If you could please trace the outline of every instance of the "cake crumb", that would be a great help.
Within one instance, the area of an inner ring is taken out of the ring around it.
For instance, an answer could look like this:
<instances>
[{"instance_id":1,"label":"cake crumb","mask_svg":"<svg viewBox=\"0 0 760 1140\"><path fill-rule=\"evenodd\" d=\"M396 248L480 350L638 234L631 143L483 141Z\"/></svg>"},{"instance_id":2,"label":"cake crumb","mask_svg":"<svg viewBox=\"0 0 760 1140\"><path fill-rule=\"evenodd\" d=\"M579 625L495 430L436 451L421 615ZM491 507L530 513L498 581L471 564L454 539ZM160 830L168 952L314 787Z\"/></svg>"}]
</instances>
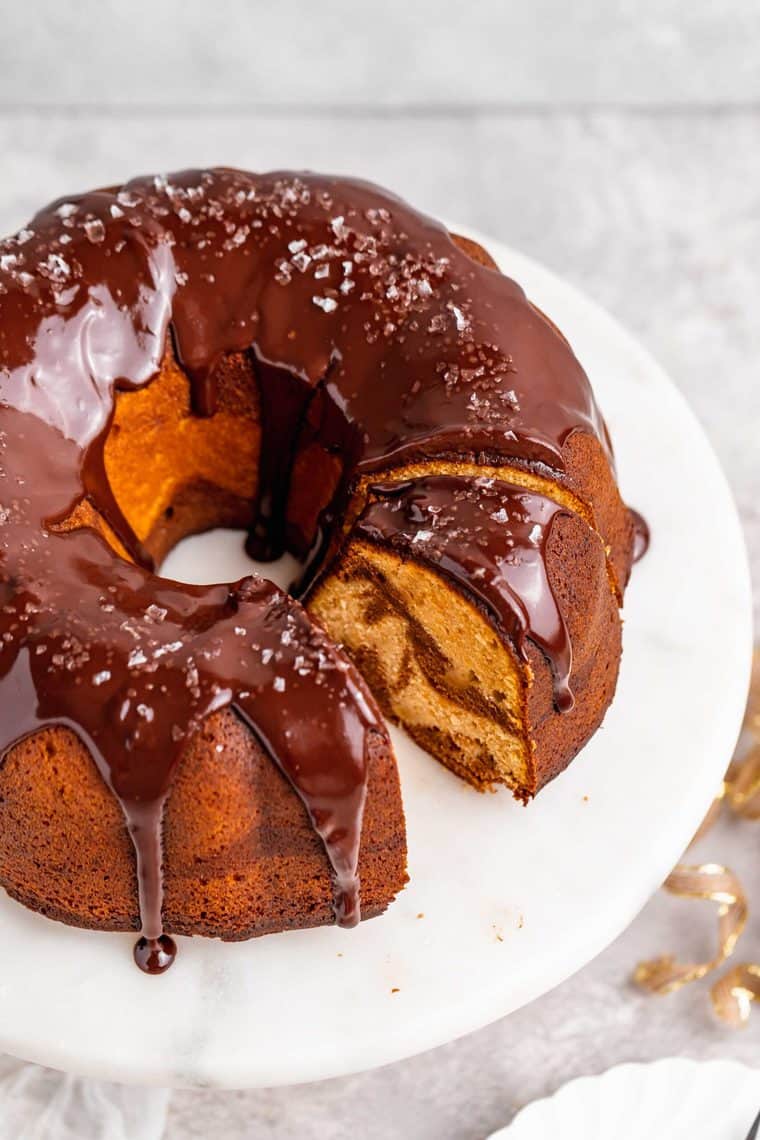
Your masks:
<instances>
[{"instance_id":1,"label":"cake crumb","mask_svg":"<svg viewBox=\"0 0 760 1140\"><path fill-rule=\"evenodd\" d=\"M393 987L390 992L393 994L400 992L400 989L397 987Z\"/></svg>"}]
</instances>

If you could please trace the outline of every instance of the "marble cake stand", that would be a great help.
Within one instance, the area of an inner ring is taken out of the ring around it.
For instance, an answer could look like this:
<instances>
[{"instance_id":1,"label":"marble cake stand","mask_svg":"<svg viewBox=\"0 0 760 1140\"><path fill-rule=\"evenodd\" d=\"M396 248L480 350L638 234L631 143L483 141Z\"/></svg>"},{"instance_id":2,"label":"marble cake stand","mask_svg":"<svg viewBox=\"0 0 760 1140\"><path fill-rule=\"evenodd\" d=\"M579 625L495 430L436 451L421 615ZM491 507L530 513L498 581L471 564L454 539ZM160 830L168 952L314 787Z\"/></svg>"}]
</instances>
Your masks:
<instances>
[{"instance_id":1,"label":"marble cake stand","mask_svg":"<svg viewBox=\"0 0 760 1140\"><path fill-rule=\"evenodd\" d=\"M132 936L89 933L57 926L0 895L0 1050L42 1063L110 1079L171 1085L262 1086L313 1080L388 1063L467 1033L518 1008L561 982L602 950L627 926L678 859L712 798L732 750L742 715L750 666L750 589L742 532L726 482L704 434L678 392L645 350L596 305L539 265L488 239L482 241L566 333L587 369L612 432L624 497L651 521L652 550L635 571L625 607L624 655L618 694L602 728L569 770L525 810L504 794L480 796L438 766L402 735L395 732L408 823L410 884L386 915L349 932L331 928L284 934L240 945L182 938L177 965L164 977L145 977L132 965ZM234 579L249 569L239 536L217 532L187 542L170 557L167 574L197 581Z\"/></svg>"}]
</instances>

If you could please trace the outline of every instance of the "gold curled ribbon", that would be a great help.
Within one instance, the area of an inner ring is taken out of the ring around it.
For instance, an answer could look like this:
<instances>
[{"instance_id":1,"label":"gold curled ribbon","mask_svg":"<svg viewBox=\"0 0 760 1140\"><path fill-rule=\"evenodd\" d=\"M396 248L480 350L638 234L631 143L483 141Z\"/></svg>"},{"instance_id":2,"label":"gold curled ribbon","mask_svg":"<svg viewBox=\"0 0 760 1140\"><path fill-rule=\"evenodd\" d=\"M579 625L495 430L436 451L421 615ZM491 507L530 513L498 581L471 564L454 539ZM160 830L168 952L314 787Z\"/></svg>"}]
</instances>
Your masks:
<instances>
[{"instance_id":1,"label":"gold curled ribbon","mask_svg":"<svg viewBox=\"0 0 760 1140\"><path fill-rule=\"evenodd\" d=\"M639 963L634 975L634 981L643 988L658 994L671 993L685 985L702 978L719 967L733 952L746 923L748 912L747 902L740 883L732 871L718 864L708 863L700 865L678 865L665 880L664 888L676 896L713 902L718 905L718 948L714 957L706 962L692 963L680 963L673 955L665 955Z\"/></svg>"},{"instance_id":2,"label":"gold curled ribbon","mask_svg":"<svg viewBox=\"0 0 760 1140\"><path fill-rule=\"evenodd\" d=\"M677 864L663 885L667 891L683 898L710 901L718 906L718 950L712 959L696 963L680 963L674 955L665 955L639 963L634 973L634 982L649 992L661 995L671 993L714 972L733 954L748 917L747 901L737 876L726 867L713 863L698 865ZM752 680L740 747L730 765L718 794L693 839L693 844L708 832L719 816L724 803L737 815L748 820L760 820L760 648L754 654ZM760 1001L760 963L742 963L733 966L711 987L711 999L715 1013L727 1024L736 1027L746 1024L750 1016L752 1001ZM747 734L750 740L748 748L742 747Z\"/></svg>"},{"instance_id":3,"label":"gold curled ribbon","mask_svg":"<svg viewBox=\"0 0 760 1140\"><path fill-rule=\"evenodd\" d=\"M711 990L711 997L715 1013L734 1028L745 1025L749 1019L752 1001L760 1001L760 963L742 963L733 966L727 973L714 984Z\"/></svg>"}]
</instances>

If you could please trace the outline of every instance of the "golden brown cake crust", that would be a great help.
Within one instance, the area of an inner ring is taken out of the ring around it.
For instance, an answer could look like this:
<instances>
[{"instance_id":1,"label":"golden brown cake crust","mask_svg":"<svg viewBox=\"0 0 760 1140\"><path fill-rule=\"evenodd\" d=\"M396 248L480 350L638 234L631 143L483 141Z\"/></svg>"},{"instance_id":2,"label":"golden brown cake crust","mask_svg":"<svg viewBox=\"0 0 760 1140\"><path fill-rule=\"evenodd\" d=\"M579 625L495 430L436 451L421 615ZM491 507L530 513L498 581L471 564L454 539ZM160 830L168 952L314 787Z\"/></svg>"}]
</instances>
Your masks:
<instances>
[{"instance_id":1,"label":"golden brown cake crust","mask_svg":"<svg viewBox=\"0 0 760 1140\"><path fill-rule=\"evenodd\" d=\"M223 711L211 717L188 743L170 793L164 816L165 928L169 934L196 934L236 941L276 931L334 922L328 859L299 799L250 733L230 711ZM73 925L104 930L140 930L134 853L119 805L103 781L85 747L69 729L49 728L13 747L0 770L0 883L14 898L49 917ZM380 914L406 881L406 848L399 783L393 755L380 737L371 746L368 794L360 853L363 917Z\"/></svg>"},{"instance_id":2,"label":"golden brown cake crust","mask_svg":"<svg viewBox=\"0 0 760 1140\"><path fill-rule=\"evenodd\" d=\"M533 794L564 770L601 724L615 691L622 648L622 625L614 593L611 589L602 545L595 534L576 516L559 517L549 541L547 568L551 585L564 615L573 649L572 686L576 704L567 714L559 714L554 704L551 669L540 650L532 644L528 650L531 676L527 699L528 734L533 742Z\"/></svg>"}]
</instances>

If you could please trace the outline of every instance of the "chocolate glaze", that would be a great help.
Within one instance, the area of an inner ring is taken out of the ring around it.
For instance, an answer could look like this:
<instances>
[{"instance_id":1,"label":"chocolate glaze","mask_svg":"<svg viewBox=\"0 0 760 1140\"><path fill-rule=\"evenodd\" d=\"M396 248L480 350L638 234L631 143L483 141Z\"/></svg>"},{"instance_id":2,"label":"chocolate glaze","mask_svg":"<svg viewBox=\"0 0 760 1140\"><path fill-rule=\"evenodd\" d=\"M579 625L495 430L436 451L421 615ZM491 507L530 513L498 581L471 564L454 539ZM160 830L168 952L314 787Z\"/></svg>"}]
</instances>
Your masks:
<instances>
[{"instance_id":1,"label":"chocolate glaze","mask_svg":"<svg viewBox=\"0 0 760 1140\"><path fill-rule=\"evenodd\" d=\"M633 563L637 562L644 557L649 548L651 537L650 529L648 523L640 513L634 509L629 508L629 512L632 520L634 536L633 549Z\"/></svg>"},{"instance_id":2,"label":"chocolate glaze","mask_svg":"<svg viewBox=\"0 0 760 1140\"><path fill-rule=\"evenodd\" d=\"M551 587L546 566L546 552L556 517L571 513L546 497L492 478L465 478L453 476L434 476L397 484L372 486L371 494L378 497L368 504L354 531L358 536L387 545L433 568L486 608L525 661L528 638L543 651L551 665L554 678L554 699L559 712L570 711L574 703L571 689L572 649L563 614Z\"/></svg>"},{"instance_id":3,"label":"chocolate glaze","mask_svg":"<svg viewBox=\"0 0 760 1140\"><path fill-rule=\"evenodd\" d=\"M159 974L165 972L174 962L177 951L175 941L168 935L164 934L156 939L148 939L142 935L135 944L134 951L134 958L137 965L143 972L151 974Z\"/></svg>"},{"instance_id":4,"label":"chocolate glaze","mask_svg":"<svg viewBox=\"0 0 760 1140\"><path fill-rule=\"evenodd\" d=\"M315 441L341 457L345 470L380 470L404 457L489 452L542 462L562 471L564 442L576 429L592 432L608 450L608 438L585 374L563 338L530 306L518 284L464 254L440 225L368 183L284 172L258 176L230 170L189 171L167 178L137 179L116 192L101 191L55 203L33 219L31 244L8 244L16 280L27 271L40 278L32 288L41 294L23 324L38 324L45 310L80 318L67 339L75 351L91 352L101 399L86 401L88 444L107 428L111 386L140 386L155 372L169 323L178 355L191 378L195 409L209 415L216 404L214 369L226 353L254 348L264 415L282 430L265 433L259 534L267 517L279 529L275 505L285 497L289 466L285 459L303 420L300 449ZM87 452L86 487L100 501L108 496L102 470L102 441ZM116 504L108 502L108 517L121 536L125 529ZM339 494L325 525L341 506ZM271 540L269 553L280 553L280 545Z\"/></svg>"},{"instance_id":5,"label":"chocolate glaze","mask_svg":"<svg viewBox=\"0 0 760 1140\"><path fill-rule=\"evenodd\" d=\"M264 431L253 551L273 557L285 546L315 563L314 537L285 519L292 458L314 444L335 457L340 470L319 529L328 537L357 473L381 471L404 457L497 453L563 470L563 444L573 431L588 431L609 444L586 377L563 338L528 304L520 286L462 253L442 227L366 182L286 173L255 175L220 169L136 180L124 186L60 200L38 214L29 227L0 245L0 752L44 724L66 724L83 738L123 807L137 854L142 934L135 956L143 969L164 969L174 955L161 927L161 811L183 743L209 713L228 704L247 722L296 788L325 844L336 879L336 917L347 925L359 919L357 856L365 789L367 736L383 729L368 692L298 605L261 579L202 589L159 580L108 486L103 447L114 415L114 391L146 385L157 374L170 337L189 379L196 414L212 416L216 403L216 368L228 352L249 352L257 378ZM483 596L516 635L543 638L560 676L564 659L557 631L520 606L516 565L528 566L527 553L505 574L506 594L491 588ZM137 563L128 565L91 532L56 533L53 527L86 497L106 520ZM532 510L541 529L551 525L536 504L509 500L519 549ZM477 508L466 495L451 509L472 514Z\"/></svg>"},{"instance_id":6,"label":"chocolate glaze","mask_svg":"<svg viewBox=\"0 0 760 1140\"><path fill-rule=\"evenodd\" d=\"M32 413L3 408L0 460L3 476L0 564L3 588L0 654L1 750L47 724L67 725L83 739L122 806L136 853L143 942L136 953L139 964L158 969L154 952L161 937L161 813L174 768L187 738L211 712L229 705L244 719L299 793L328 852L336 881L336 921L351 926L359 919L357 863L366 781L366 751L369 732L385 732L371 697L351 667L295 601L261 578L247 578L231 586L183 587L118 558L98 535L88 530L60 534L49 531L44 520L62 514L81 493L81 449Z\"/></svg>"}]
</instances>

